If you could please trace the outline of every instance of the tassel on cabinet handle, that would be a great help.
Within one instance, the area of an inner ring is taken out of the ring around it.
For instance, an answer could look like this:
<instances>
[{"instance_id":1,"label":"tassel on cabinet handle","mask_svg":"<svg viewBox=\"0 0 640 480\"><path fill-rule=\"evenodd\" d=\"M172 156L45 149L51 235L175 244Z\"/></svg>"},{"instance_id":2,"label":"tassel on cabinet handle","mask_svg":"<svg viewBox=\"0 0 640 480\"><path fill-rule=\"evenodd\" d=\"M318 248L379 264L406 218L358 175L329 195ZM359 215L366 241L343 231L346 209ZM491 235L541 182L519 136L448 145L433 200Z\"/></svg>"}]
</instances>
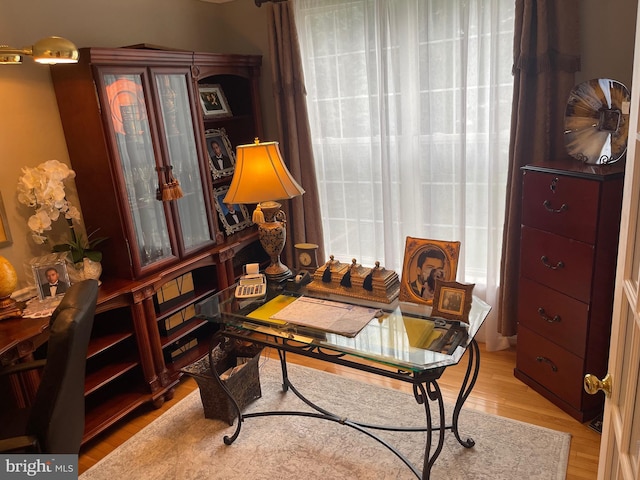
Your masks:
<instances>
[{"instance_id":1,"label":"tassel on cabinet handle","mask_svg":"<svg viewBox=\"0 0 640 480\"><path fill-rule=\"evenodd\" d=\"M537 311L538 311L538 313L542 319L549 323L558 323L561 321L561 317L558 315L553 316L555 317L549 317L546 313L544 309L545 308L539 307Z\"/></svg>"},{"instance_id":2,"label":"tassel on cabinet handle","mask_svg":"<svg viewBox=\"0 0 640 480\"><path fill-rule=\"evenodd\" d=\"M555 265L551 265L549 262L547 257L543 255L541 258L541 261L545 267L549 268L553 270L556 270L564 267L564 263L562 261L558 261Z\"/></svg>"},{"instance_id":3,"label":"tassel on cabinet handle","mask_svg":"<svg viewBox=\"0 0 640 480\"><path fill-rule=\"evenodd\" d=\"M558 370L557 366L548 358L543 356L537 356L536 359L538 362L543 363L543 362L549 364L553 372L557 372Z\"/></svg>"},{"instance_id":4,"label":"tassel on cabinet handle","mask_svg":"<svg viewBox=\"0 0 640 480\"><path fill-rule=\"evenodd\" d=\"M561 213L567 210L568 210L568 205L564 203L561 205L559 209L555 209L551 206L551 202L548 200L544 200L543 205L547 211L551 212L552 213Z\"/></svg>"}]
</instances>

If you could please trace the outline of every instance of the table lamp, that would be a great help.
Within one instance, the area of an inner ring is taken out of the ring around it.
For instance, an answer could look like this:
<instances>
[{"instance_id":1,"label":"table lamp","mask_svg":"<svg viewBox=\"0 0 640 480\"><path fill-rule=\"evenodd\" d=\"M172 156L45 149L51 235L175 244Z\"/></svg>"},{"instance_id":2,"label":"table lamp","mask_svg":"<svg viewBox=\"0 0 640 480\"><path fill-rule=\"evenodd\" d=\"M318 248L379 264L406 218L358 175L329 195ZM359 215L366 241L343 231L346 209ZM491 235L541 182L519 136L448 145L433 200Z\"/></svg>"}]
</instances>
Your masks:
<instances>
[{"instance_id":1,"label":"table lamp","mask_svg":"<svg viewBox=\"0 0 640 480\"><path fill-rule=\"evenodd\" d=\"M253 214L253 220L258 226L259 239L263 248L270 257L270 265L264 270L268 280L280 282L292 276L291 270L281 262L280 256L286 241L286 216L277 200L288 199L302 195L305 191L294 179L284 163L277 142L261 142L256 138L254 144L238 145L235 171L228 191L223 201L227 204L258 204Z\"/></svg>"}]
</instances>

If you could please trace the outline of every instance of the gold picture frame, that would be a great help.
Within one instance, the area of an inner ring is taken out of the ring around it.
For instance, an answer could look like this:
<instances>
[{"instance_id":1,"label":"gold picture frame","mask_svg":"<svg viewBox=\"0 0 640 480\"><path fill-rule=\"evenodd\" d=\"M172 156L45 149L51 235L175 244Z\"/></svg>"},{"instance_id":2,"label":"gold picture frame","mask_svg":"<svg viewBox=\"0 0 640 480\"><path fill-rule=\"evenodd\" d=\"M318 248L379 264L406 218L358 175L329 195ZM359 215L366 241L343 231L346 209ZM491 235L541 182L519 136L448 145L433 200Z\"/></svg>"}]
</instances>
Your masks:
<instances>
[{"instance_id":1,"label":"gold picture frame","mask_svg":"<svg viewBox=\"0 0 640 480\"><path fill-rule=\"evenodd\" d=\"M0 248L8 246L12 244L12 239L4 206L1 193L0 194Z\"/></svg>"},{"instance_id":2,"label":"gold picture frame","mask_svg":"<svg viewBox=\"0 0 640 480\"><path fill-rule=\"evenodd\" d=\"M448 282L436 280L436 286L433 300L432 317L439 317L452 320L458 320L465 323L469 323L469 313L471 309L472 297L472 291L476 284L464 284L457 282Z\"/></svg>"},{"instance_id":3,"label":"gold picture frame","mask_svg":"<svg viewBox=\"0 0 640 480\"><path fill-rule=\"evenodd\" d=\"M446 241L406 237L406 243L399 297L400 301L432 305L435 292L435 279L451 282L456 280L458 259L461 245L460 241Z\"/></svg>"},{"instance_id":4,"label":"gold picture frame","mask_svg":"<svg viewBox=\"0 0 640 480\"><path fill-rule=\"evenodd\" d=\"M198 85L200 103L203 111L203 115L205 119L216 118L223 118L233 116L229 104L220 84L215 84L209 85L205 84Z\"/></svg>"}]
</instances>

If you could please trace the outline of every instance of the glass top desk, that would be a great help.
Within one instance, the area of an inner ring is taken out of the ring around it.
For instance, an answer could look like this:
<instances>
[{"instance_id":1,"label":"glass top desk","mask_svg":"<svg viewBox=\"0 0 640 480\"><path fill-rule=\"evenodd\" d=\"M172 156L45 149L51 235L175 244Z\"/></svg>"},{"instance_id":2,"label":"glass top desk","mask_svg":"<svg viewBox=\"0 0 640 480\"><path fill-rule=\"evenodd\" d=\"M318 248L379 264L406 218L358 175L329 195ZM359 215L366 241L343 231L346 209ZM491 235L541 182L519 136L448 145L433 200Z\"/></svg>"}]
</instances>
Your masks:
<instances>
[{"instance_id":1,"label":"glass top desk","mask_svg":"<svg viewBox=\"0 0 640 480\"><path fill-rule=\"evenodd\" d=\"M219 315L213 318L223 326L213 340L209 355L212 366L211 350L222 342L241 340L275 348L279 355L283 378L283 390L290 390L318 413L312 416L339 422L365 433L387 447L411 469L418 478L427 479L434 463L443 447L445 430L451 430L460 444L469 449L475 442L470 438L462 440L458 432L458 418L463 404L473 388L479 371L479 351L475 337L492 307L473 296L469 324L429 317L431 307L427 306L394 302L389 304L367 302L357 299L308 293L303 289L297 292L269 292L266 298L259 301L239 300L234 297L235 286L217 293ZM303 396L291 383L287 375L286 352L293 353L412 383L415 400L425 408L426 425L407 428L363 424L349 420L315 405ZM304 325L272 319L271 316L291 300L302 296L376 308L377 314L354 336L347 336ZM442 395L437 381L447 367L459 363L466 352L468 364L452 414L451 425L432 426L430 402L439 410L439 418L445 418ZM420 470L405 458L403 454L376 436L370 430L427 431L424 462ZM283 412L260 412L243 414L213 367L212 373L235 406L239 418L234 435L223 438L226 444L231 444L238 436L244 419L252 417L283 414ZM310 412L295 412L304 416L310 416ZM433 445L434 433L437 433L437 444Z\"/></svg>"}]
</instances>

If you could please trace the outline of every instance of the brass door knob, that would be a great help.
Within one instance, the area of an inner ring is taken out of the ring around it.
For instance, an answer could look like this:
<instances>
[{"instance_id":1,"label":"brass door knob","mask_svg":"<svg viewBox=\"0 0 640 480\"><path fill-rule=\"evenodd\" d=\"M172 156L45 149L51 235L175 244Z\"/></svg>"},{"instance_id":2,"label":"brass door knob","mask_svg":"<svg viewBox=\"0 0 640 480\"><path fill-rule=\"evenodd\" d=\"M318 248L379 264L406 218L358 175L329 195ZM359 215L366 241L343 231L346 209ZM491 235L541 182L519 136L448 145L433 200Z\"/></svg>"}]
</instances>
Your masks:
<instances>
[{"instance_id":1,"label":"brass door knob","mask_svg":"<svg viewBox=\"0 0 640 480\"><path fill-rule=\"evenodd\" d=\"M595 376L591 374L586 374L584 378L584 388L586 392L592 395L596 394L599 391L603 391L608 399L611 395L612 387L612 381L611 377L608 372L607 375L601 380Z\"/></svg>"}]
</instances>

